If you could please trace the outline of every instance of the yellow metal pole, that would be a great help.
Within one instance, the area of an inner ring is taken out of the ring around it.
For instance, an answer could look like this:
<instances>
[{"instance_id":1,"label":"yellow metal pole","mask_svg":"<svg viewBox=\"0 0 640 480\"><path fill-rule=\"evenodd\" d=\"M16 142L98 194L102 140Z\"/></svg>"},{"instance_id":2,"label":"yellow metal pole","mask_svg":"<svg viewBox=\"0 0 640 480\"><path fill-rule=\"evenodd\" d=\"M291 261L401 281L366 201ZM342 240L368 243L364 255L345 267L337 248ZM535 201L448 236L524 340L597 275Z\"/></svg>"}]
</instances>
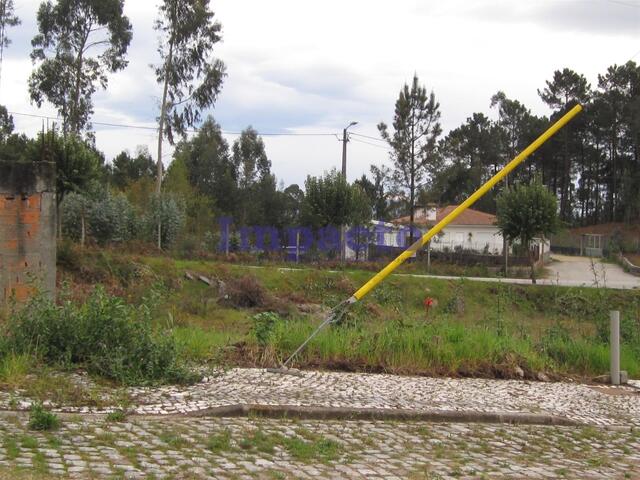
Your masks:
<instances>
[{"instance_id":1,"label":"yellow metal pole","mask_svg":"<svg viewBox=\"0 0 640 480\"><path fill-rule=\"evenodd\" d=\"M419 239L374 276L351 296L348 303L354 303L365 296L397 268L422 247L431 239L499 182L579 113L582 109L581 105L576 105L524 150L488 181Z\"/></svg>"}]
</instances>

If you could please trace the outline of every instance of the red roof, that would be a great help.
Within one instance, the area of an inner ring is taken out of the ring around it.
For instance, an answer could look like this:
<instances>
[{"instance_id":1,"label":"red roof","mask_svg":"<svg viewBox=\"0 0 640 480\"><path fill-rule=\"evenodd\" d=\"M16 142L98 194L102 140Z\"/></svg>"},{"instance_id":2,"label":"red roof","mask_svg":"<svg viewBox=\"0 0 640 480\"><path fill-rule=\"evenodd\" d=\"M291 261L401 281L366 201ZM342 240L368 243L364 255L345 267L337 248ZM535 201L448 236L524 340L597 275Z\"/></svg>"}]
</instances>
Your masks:
<instances>
[{"instance_id":1,"label":"red roof","mask_svg":"<svg viewBox=\"0 0 640 480\"><path fill-rule=\"evenodd\" d=\"M496 216L494 215L469 208L464 211L455 219L449 224L454 225L472 225L477 226L481 225L492 226L496 224ZM443 219L457 207L457 205L448 205L448 206L437 208L436 215L436 221L429 221L423 217L419 217L414 218L414 224L417 226L431 226ZM395 224L409 224L410 218L409 216L404 216L390 221Z\"/></svg>"}]
</instances>

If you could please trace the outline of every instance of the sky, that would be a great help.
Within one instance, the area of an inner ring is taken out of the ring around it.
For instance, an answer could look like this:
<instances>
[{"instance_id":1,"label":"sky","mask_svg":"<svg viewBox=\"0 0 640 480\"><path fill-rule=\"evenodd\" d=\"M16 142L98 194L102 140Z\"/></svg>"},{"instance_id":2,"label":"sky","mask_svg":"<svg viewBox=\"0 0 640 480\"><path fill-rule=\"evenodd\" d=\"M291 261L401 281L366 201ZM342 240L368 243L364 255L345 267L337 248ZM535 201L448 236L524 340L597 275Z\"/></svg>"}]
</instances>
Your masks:
<instances>
[{"instance_id":1,"label":"sky","mask_svg":"<svg viewBox=\"0 0 640 480\"><path fill-rule=\"evenodd\" d=\"M214 108L208 111L221 126L230 145L241 130L251 125L263 134L273 173L285 184L303 184L307 175L319 175L334 167L340 169L342 151L341 132L352 120L359 123L349 131L379 139L377 123L392 123L394 104L401 88L415 73L426 88L434 91L441 107L443 132L457 127L476 111L496 118L490 107L490 97L499 90L520 101L538 115L550 114L536 93L557 70L567 67L586 76L595 88L598 76L613 64L623 64L631 58L640 63L640 0L394 0L212 0L211 6L222 26L223 42L216 45L214 54L226 64L227 72L222 91ZM133 39L129 49L127 69L110 76L108 89L95 94L93 122L155 127L161 90L149 65L158 62L156 33L152 28L158 4L157 0L125 0L125 11L133 26ZM0 102L12 112L56 117L55 107L45 103L40 109L30 102L27 85L32 68L30 39L35 35L38 0L15 0L16 11L23 24L6 32L13 42L5 52L0 89ZM139 144L156 151L157 135L151 130L94 125L97 145L109 160L123 150L134 151ZM390 164L386 145L379 140L353 136L348 144L348 179L352 181L369 171L370 164ZM15 130L32 135L42 128L42 119L14 114ZM171 145L165 145L164 164L171 162ZM326 133L322 136L268 134Z\"/></svg>"}]
</instances>

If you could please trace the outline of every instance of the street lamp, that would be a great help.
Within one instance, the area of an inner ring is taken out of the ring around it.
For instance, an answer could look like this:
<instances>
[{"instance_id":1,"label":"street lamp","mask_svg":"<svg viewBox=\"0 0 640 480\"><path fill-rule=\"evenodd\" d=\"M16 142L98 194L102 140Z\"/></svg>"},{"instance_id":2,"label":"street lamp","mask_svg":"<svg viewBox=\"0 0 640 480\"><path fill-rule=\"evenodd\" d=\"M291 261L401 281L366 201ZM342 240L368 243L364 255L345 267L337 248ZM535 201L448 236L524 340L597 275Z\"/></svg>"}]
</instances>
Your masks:
<instances>
[{"instance_id":1,"label":"street lamp","mask_svg":"<svg viewBox=\"0 0 640 480\"><path fill-rule=\"evenodd\" d=\"M348 126L343 129L343 142L342 165L342 174L346 181L346 168L347 148L347 141L348 143L347 130L351 127L356 125L359 123L356 121L352 121Z\"/></svg>"}]
</instances>

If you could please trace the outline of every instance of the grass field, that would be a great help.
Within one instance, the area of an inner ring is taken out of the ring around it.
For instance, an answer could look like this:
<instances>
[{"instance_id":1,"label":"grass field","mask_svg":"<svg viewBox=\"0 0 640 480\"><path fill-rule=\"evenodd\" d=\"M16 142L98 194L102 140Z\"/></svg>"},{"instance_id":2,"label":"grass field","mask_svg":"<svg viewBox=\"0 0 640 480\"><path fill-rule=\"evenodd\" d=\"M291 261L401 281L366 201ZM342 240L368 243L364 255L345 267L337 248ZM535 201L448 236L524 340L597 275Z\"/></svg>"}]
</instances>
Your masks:
<instances>
[{"instance_id":1,"label":"grass field","mask_svg":"<svg viewBox=\"0 0 640 480\"><path fill-rule=\"evenodd\" d=\"M621 309L623 317L622 367L633 376L640 376L640 292L602 289L515 285L393 276L349 312L340 324L323 331L295 361L297 367L400 373L405 374L516 377L536 378L539 371L553 378L568 376L589 377L605 373L608 369L608 309ZM160 256L131 255L95 250L75 255L74 263L66 266L61 272L70 296L79 303L96 283L104 284L108 291L134 304L151 295L156 298L154 316L156 324L171 328L182 357L193 362L230 366L275 365L291 353L322 319L330 308L351 295L373 272L360 270L338 271L249 266L219 262L179 260ZM434 301L428 313L423 303L427 297ZM199 280L198 275L212 280L212 287ZM186 271L195 277L191 280L185 277Z\"/></svg>"}]
</instances>

